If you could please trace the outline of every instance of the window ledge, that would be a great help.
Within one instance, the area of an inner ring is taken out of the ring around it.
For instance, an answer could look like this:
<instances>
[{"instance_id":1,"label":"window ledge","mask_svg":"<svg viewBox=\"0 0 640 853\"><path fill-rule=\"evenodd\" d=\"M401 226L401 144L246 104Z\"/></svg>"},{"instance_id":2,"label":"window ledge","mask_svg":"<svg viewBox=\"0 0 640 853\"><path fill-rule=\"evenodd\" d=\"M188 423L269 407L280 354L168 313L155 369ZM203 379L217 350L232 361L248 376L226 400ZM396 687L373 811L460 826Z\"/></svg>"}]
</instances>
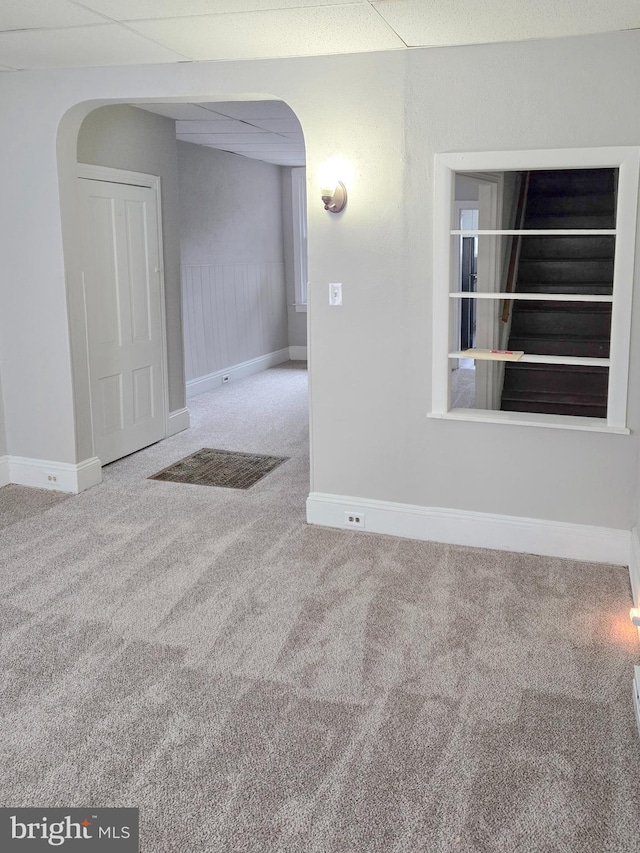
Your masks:
<instances>
[{"instance_id":1,"label":"window ledge","mask_svg":"<svg viewBox=\"0 0 640 853\"><path fill-rule=\"evenodd\" d=\"M294 305L296 313L307 313L307 304L297 303Z\"/></svg>"},{"instance_id":2,"label":"window ledge","mask_svg":"<svg viewBox=\"0 0 640 853\"><path fill-rule=\"evenodd\" d=\"M464 409L460 408L444 413L431 412L427 413L427 418L499 424L504 424L584 431L629 435L631 431L625 427L616 427L599 418L584 417L530 413Z\"/></svg>"}]
</instances>

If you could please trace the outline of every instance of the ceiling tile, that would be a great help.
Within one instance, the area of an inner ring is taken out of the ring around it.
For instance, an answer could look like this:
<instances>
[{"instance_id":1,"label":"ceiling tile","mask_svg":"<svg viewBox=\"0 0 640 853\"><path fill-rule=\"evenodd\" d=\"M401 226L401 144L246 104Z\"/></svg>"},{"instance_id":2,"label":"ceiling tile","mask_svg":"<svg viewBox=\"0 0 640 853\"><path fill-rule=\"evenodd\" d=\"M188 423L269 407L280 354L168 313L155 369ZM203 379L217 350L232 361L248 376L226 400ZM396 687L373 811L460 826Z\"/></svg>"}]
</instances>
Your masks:
<instances>
[{"instance_id":1,"label":"ceiling tile","mask_svg":"<svg viewBox=\"0 0 640 853\"><path fill-rule=\"evenodd\" d=\"M222 119L212 118L212 121L177 121L176 126L176 131L178 134L185 133L203 133L207 134L216 133L260 133L265 131L260 128L234 119Z\"/></svg>"},{"instance_id":2,"label":"ceiling tile","mask_svg":"<svg viewBox=\"0 0 640 853\"><path fill-rule=\"evenodd\" d=\"M200 134L178 133L177 138L182 141L187 141L205 145L226 144L240 143L255 137L266 137L271 139L271 135L267 133L263 134L226 134L222 133L212 134L200 133Z\"/></svg>"},{"instance_id":3,"label":"ceiling tile","mask_svg":"<svg viewBox=\"0 0 640 853\"><path fill-rule=\"evenodd\" d=\"M0 0L0 31L16 30L40 28L61 28L75 26L105 23L104 17L100 15L74 5L66 0L6 0Z\"/></svg>"},{"instance_id":4,"label":"ceiling tile","mask_svg":"<svg viewBox=\"0 0 640 853\"><path fill-rule=\"evenodd\" d=\"M81 0L86 6L118 20L167 18L225 13L240 13L256 11L275 10L304 7L342 5L346 0ZM353 4L366 5L367 0L348 0Z\"/></svg>"},{"instance_id":5,"label":"ceiling tile","mask_svg":"<svg viewBox=\"0 0 640 853\"><path fill-rule=\"evenodd\" d=\"M39 30L0 32L0 64L10 65L20 69L86 66L105 66L125 64L139 64L180 61L183 57L159 45L155 44L116 24L54 30Z\"/></svg>"},{"instance_id":6,"label":"ceiling tile","mask_svg":"<svg viewBox=\"0 0 640 853\"><path fill-rule=\"evenodd\" d=\"M224 14L150 21L132 21L129 26L141 33L194 60L238 59L330 54L400 48L405 46L370 5L340 5L238 14Z\"/></svg>"},{"instance_id":7,"label":"ceiling tile","mask_svg":"<svg viewBox=\"0 0 640 853\"><path fill-rule=\"evenodd\" d=\"M300 132L301 128L299 121L295 118L283 119L255 119L251 121L253 125L272 132L279 133L291 133Z\"/></svg>"},{"instance_id":8,"label":"ceiling tile","mask_svg":"<svg viewBox=\"0 0 640 853\"><path fill-rule=\"evenodd\" d=\"M276 151L287 151L291 152L297 150L297 146L291 145L271 143L219 143L212 141L207 144L219 144L227 148L231 148L235 150L248 150L256 151L261 150L273 152Z\"/></svg>"},{"instance_id":9,"label":"ceiling tile","mask_svg":"<svg viewBox=\"0 0 640 853\"><path fill-rule=\"evenodd\" d=\"M449 45L496 42L603 32L640 27L640 3L636 0L617 0L613 3L604 3L600 0L565 0L561 3L551 0L529 0L525 3L520 0L476 0L472 3L453 3L449 0L395 0L391 2L377 2L372 3L377 11L409 46Z\"/></svg>"},{"instance_id":10,"label":"ceiling tile","mask_svg":"<svg viewBox=\"0 0 640 853\"><path fill-rule=\"evenodd\" d=\"M224 150L230 153L269 163L280 165L284 163L290 163L293 161L297 164L304 165L304 157L293 156L289 153L276 153L261 151L242 151L231 148L216 149L219 150Z\"/></svg>"},{"instance_id":11,"label":"ceiling tile","mask_svg":"<svg viewBox=\"0 0 640 853\"><path fill-rule=\"evenodd\" d=\"M195 119L208 120L209 112L203 109L198 105L187 103L143 103L131 103L132 106L177 120L197 120Z\"/></svg>"},{"instance_id":12,"label":"ceiling tile","mask_svg":"<svg viewBox=\"0 0 640 853\"><path fill-rule=\"evenodd\" d=\"M261 101L227 102L208 103L199 105L219 114L251 122L256 119L285 118L295 117L293 110L284 102L276 100L265 100Z\"/></svg>"}]
</instances>

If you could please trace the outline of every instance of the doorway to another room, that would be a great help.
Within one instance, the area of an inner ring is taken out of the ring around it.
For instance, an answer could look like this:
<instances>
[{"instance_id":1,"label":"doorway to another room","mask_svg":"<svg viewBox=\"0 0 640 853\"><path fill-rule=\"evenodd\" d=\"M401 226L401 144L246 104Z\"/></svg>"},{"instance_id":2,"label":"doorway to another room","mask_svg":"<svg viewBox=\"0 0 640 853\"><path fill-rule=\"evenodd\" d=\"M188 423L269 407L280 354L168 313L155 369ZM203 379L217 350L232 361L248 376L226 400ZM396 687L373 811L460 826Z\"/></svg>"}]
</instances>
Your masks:
<instances>
[{"instance_id":1,"label":"doorway to another room","mask_svg":"<svg viewBox=\"0 0 640 853\"><path fill-rule=\"evenodd\" d=\"M92 235L84 251L84 273L95 453L104 465L188 428L190 413L221 447L241 451L284 452L281 446L269 447L269 436L278 445L284 425L272 406L263 421L235 386L272 367L284 372L271 388L284 388L281 405L293 405L291 394L303 393L306 409L307 307L305 148L301 125L286 103L270 101L109 105L90 112L79 131L78 148L80 199L90 229L102 228L102 236ZM124 195L143 191L157 182L157 218L152 208ZM110 167L109 192L97 201L98 170ZM249 434L242 424L250 420L262 425L266 442L256 439L256 429ZM155 360L137 364L144 339ZM121 364L126 343L132 364ZM212 421L210 430L201 422L204 415Z\"/></svg>"}]
</instances>

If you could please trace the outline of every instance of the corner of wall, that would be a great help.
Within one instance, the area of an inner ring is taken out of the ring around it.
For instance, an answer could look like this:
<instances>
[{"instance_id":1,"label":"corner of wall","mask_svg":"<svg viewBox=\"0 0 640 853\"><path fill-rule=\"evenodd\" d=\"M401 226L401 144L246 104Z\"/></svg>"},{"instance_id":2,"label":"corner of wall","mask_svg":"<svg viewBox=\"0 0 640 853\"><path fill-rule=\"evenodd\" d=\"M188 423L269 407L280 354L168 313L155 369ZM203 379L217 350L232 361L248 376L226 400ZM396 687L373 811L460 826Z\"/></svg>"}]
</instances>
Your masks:
<instances>
[{"instance_id":1,"label":"corner of wall","mask_svg":"<svg viewBox=\"0 0 640 853\"><path fill-rule=\"evenodd\" d=\"M631 532L631 536L629 562L629 573L634 605L640 607L640 540L638 528L634 527Z\"/></svg>"},{"instance_id":2,"label":"corner of wall","mask_svg":"<svg viewBox=\"0 0 640 853\"><path fill-rule=\"evenodd\" d=\"M0 488L4 487L10 483L10 477L9 460L8 456L5 455L0 457Z\"/></svg>"}]
</instances>

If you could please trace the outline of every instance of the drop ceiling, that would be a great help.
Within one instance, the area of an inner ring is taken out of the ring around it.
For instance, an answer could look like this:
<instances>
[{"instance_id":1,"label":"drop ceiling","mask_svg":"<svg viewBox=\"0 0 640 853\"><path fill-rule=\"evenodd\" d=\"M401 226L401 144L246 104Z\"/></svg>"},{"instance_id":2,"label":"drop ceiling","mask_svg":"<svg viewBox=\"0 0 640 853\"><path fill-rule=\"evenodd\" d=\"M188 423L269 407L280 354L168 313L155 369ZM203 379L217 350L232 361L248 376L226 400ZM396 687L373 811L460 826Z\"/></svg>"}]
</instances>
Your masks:
<instances>
[{"instance_id":1,"label":"drop ceiling","mask_svg":"<svg viewBox=\"0 0 640 853\"><path fill-rule=\"evenodd\" d=\"M334 54L567 36L640 28L640 2L636 0L501 0L476 0L464 3L447 0L233 0L0 0L0 69L10 70L83 66L102 66Z\"/></svg>"},{"instance_id":2,"label":"drop ceiling","mask_svg":"<svg viewBox=\"0 0 640 853\"><path fill-rule=\"evenodd\" d=\"M216 148L273 164L287 166L305 166L305 150L302 129L293 111L283 101L263 101L223 102L193 104L189 103L162 103L144 104L136 103L132 105L176 120L176 135L178 140Z\"/></svg>"}]
</instances>

